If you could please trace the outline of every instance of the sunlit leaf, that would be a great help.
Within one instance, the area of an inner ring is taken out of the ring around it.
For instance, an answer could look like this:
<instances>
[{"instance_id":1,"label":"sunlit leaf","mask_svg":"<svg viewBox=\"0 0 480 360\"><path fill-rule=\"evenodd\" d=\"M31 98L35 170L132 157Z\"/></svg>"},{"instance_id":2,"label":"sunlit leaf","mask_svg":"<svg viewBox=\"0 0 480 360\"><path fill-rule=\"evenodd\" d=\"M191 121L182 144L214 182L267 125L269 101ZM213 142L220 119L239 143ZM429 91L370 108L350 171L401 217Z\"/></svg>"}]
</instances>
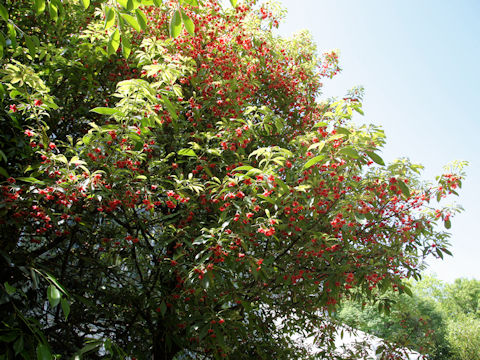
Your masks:
<instances>
[{"instance_id":1,"label":"sunlit leaf","mask_svg":"<svg viewBox=\"0 0 480 360\"><path fill-rule=\"evenodd\" d=\"M61 294L60 292L55 285L50 285L47 290L47 296L51 306L52 306L52 308L56 307L59 303L60 302Z\"/></svg>"},{"instance_id":2,"label":"sunlit leaf","mask_svg":"<svg viewBox=\"0 0 480 360\"><path fill-rule=\"evenodd\" d=\"M180 35L182 22L181 20L181 16L178 10L176 11L175 11L170 21L170 36L174 38L178 37Z\"/></svg>"},{"instance_id":3,"label":"sunlit leaf","mask_svg":"<svg viewBox=\"0 0 480 360\"><path fill-rule=\"evenodd\" d=\"M195 32L195 26L191 18L186 14L185 14L183 10L181 12L182 21L188 33L193 36Z\"/></svg>"}]
</instances>

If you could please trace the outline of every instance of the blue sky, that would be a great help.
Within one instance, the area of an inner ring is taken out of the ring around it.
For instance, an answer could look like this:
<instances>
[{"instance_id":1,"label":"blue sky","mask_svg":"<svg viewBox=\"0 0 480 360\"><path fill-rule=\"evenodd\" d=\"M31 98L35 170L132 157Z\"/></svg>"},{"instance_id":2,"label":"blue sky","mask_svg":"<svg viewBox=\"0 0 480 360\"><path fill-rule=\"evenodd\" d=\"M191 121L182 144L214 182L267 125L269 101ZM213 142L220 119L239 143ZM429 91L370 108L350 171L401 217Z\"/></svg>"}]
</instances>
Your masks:
<instances>
[{"instance_id":1,"label":"blue sky","mask_svg":"<svg viewBox=\"0 0 480 360\"><path fill-rule=\"evenodd\" d=\"M324 81L324 97L341 96L354 86L361 85L365 87L364 109L365 117L356 120L383 126L387 136L387 144L382 155L388 161L398 157L406 157L425 166L423 179L430 180L442 172L443 165L454 160L467 160L470 164L467 170L467 179L456 202L464 207L465 211L453 218L451 231L452 256L443 261L431 259L428 273L434 273L442 280L451 281L458 277L480 278L480 238L478 234L480 222L480 114L480 20L480 1L474 0L447 1L443 0L397 0L280 0L288 10L287 18L280 26L280 34L287 36L305 28L311 32L320 52L332 49L340 49L341 74L331 80Z\"/></svg>"}]
</instances>

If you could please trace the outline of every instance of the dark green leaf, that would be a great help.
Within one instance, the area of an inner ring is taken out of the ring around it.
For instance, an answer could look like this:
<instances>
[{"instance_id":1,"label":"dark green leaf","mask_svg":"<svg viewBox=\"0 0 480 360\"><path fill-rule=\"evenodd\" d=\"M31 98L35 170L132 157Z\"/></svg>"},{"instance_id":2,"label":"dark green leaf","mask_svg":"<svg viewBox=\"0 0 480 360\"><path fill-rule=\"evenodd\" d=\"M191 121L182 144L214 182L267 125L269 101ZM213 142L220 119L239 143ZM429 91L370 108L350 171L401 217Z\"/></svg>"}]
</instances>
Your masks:
<instances>
[{"instance_id":1,"label":"dark green leaf","mask_svg":"<svg viewBox=\"0 0 480 360\"><path fill-rule=\"evenodd\" d=\"M162 5L162 1L160 0L153 0L153 3L158 7L160 7Z\"/></svg>"},{"instance_id":2,"label":"dark green leaf","mask_svg":"<svg viewBox=\"0 0 480 360\"><path fill-rule=\"evenodd\" d=\"M339 153L344 154L352 158L356 159L360 157L360 156L356 150L354 148L350 147L345 147L339 151Z\"/></svg>"},{"instance_id":3,"label":"dark green leaf","mask_svg":"<svg viewBox=\"0 0 480 360\"><path fill-rule=\"evenodd\" d=\"M8 36L11 42L11 46L15 49L17 45L16 36L16 31L13 25L13 24L10 23L7 25L8 29Z\"/></svg>"},{"instance_id":4,"label":"dark green leaf","mask_svg":"<svg viewBox=\"0 0 480 360\"><path fill-rule=\"evenodd\" d=\"M53 285L53 284L49 286L47 290L47 296L50 303L52 307L56 307L59 303L60 302L61 294L60 292L55 285Z\"/></svg>"},{"instance_id":5,"label":"dark green leaf","mask_svg":"<svg viewBox=\"0 0 480 360\"><path fill-rule=\"evenodd\" d=\"M53 358L53 357L47 344L39 344L36 349L37 359L38 360L52 360Z\"/></svg>"},{"instance_id":6,"label":"dark green leaf","mask_svg":"<svg viewBox=\"0 0 480 360\"><path fill-rule=\"evenodd\" d=\"M181 22L181 16L178 10L176 11L175 11L170 21L170 36L174 38L178 37L180 35L181 29L182 20Z\"/></svg>"},{"instance_id":7,"label":"dark green leaf","mask_svg":"<svg viewBox=\"0 0 480 360\"><path fill-rule=\"evenodd\" d=\"M305 169L309 168L311 167L319 162L324 159L324 155L319 155L314 157L308 161L307 161L303 167Z\"/></svg>"},{"instance_id":8,"label":"dark green leaf","mask_svg":"<svg viewBox=\"0 0 480 360\"><path fill-rule=\"evenodd\" d=\"M195 26L191 18L186 14L185 14L183 10L181 12L182 21L188 33L193 36L195 32Z\"/></svg>"},{"instance_id":9,"label":"dark green leaf","mask_svg":"<svg viewBox=\"0 0 480 360\"><path fill-rule=\"evenodd\" d=\"M160 305L160 312L162 316L164 316L166 312L167 308L165 303L163 300L162 303Z\"/></svg>"},{"instance_id":10,"label":"dark green leaf","mask_svg":"<svg viewBox=\"0 0 480 360\"><path fill-rule=\"evenodd\" d=\"M178 116L175 109L172 104L168 98L162 95L161 96L161 97L165 106L167 107L167 109L174 120L177 120L178 118Z\"/></svg>"},{"instance_id":11,"label":"dark green leaf","mask_svg":"<svg viewBox=\"0 0 480 360\"><path fill-rule=\"evenodd\" d=\"M16 288L12 286L7 282L4 283L5 289L8 295L11 295L16 292Z\"/></svg>"},{"instance_id":12,"label":"dark green leaf","mask_svg":"<svg viewBox=\"0 0 480 360\"><path fill-rule=\"evenodd\" d=\"M63 298L61 298L61 307L65 317L65 319L66 321L70 312L70 305L67 299Z\"/></svg>"},{"instance_id":13,"label":"dark green leaf","mask_svg":"<svg viewBox=\"0 0 480 360\"><path fill-rule=\"evenodd\" d=\"M405 184L403 180L399 179L397 183L400 189L405 196L405 197L409 198L410 196L410 191L406 184Z\"/></svg>"},{"instance_id":14,"label":"dark green leaf","mask_svg":"<svg viewBox=\"0 0 480 360\"><path fill-rule=\"evenodd\" d=\"M25 35L25 40L27 48L28 48L29 52L33 59L35 57L36 49L35 43L31 37L27 35Z\"/></svg>"},{"instance_id":15,"label":"dark green leaf","mask_svg":"<svg viewBox=\"0 0 480 360\"><path fill-rule=\"evenodd\" d=\"M450 229L451 227L451 222L448 218L448 220L445 220L444 223L446 229Z\"/></svg>"},{"instance_id":16,"label":"dark green leaf","mask_svg":"<svg viewBox=\"0 0 480 360\"><path fill-rule=\"evenodd\" d=\"M0 16L6 21L8 21L9 15L7 10L1 3L0 6Z\"/></svg>"},{"instance_id":17,"label":"dark green leaf","mask_svg":"<svg viewBox=\"0 0 480 360\"><path fill-rule=\"evenodd\" d=\"M366 151L366 154L376 163L380 165L385 166L385 164L383 160L380 156L375 153L370 151Z\"/></svg>"},{"instance_id":18,"label":"dark green leaf","mask_svg":"<svg viewBox=\"0 0 480 360\"><path fill-rule=\"evenodd\" d=\"M15 356L16 356L23 351L24 347L24 340L23 336L20 336L15 342L13 345L14 353L15 351Z\"/></svg>"}]
</instances>

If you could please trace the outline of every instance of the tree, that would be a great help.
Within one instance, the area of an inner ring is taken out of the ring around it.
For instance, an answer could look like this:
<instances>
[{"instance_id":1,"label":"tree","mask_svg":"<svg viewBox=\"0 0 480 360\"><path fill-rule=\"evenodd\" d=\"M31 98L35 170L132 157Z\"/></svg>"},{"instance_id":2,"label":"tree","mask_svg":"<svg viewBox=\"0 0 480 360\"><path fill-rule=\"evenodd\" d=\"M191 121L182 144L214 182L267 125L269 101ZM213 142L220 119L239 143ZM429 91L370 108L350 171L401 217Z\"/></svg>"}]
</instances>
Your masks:
<instances>
[{"instance_id":1,"label":"tree","mask_svg":"<svg viewBox=\"0 0 480 360\"><path fill-rule=\"evenodd\" d=\"M155 3L118 0L118 8L102 0L85 9L72 2L62 2L69 20L53 26L46 15L35 15L36 22L16 45L11 31L2 71L3 120L13 131L2 142L5 181L1 188L2 278L6 279L2 296L3 356L51 358L53 354L111 358L126 357L163 359L184 358L301 358L309 355L290 338L295 333L316 333L321 356L332 358L335 323L328 315L342 299L378 302L385 309L381 294L390 289L399 293L410 292L401 279L418 276L423 258L448 253L448 234L435 227L442 220L448 229L454 209L435 208L432 203L459 188L463 176L460 164L439 177L436 185L424 185L417 179L419 167L404 158L386 166L378 153L385 140L384 132L376 126L355 126L350 120L354 112L362 114L362 89L354 89L341 100L317 102L322 77L332 78L339 70L337 53L329 52L320 57L306 31L289 40L277 37L271 31L283 13L279 9L247 0L226 9L214 0ZM27 2L9 2L6 19L20 30L30 18Z\"/></svg>"}]
</instances>

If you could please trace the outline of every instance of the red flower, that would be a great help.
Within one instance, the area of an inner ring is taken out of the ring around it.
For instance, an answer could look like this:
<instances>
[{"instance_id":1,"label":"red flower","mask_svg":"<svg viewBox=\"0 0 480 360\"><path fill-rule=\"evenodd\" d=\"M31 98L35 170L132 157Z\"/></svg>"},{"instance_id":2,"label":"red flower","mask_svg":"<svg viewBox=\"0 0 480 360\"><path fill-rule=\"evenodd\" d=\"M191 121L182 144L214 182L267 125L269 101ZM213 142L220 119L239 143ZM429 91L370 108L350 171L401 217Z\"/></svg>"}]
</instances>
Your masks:
<instances>
[{"instance_id":1,"label":"red flower","mask_svg":"<svg viewBox=\"0 0 480 360\"><path fill-rule=\"evenodd\" d=\"M39 99L35 99L34 101L34 105L36 106L40 106L42 105L42 101Z\"/></svg>"}]
</instances>

